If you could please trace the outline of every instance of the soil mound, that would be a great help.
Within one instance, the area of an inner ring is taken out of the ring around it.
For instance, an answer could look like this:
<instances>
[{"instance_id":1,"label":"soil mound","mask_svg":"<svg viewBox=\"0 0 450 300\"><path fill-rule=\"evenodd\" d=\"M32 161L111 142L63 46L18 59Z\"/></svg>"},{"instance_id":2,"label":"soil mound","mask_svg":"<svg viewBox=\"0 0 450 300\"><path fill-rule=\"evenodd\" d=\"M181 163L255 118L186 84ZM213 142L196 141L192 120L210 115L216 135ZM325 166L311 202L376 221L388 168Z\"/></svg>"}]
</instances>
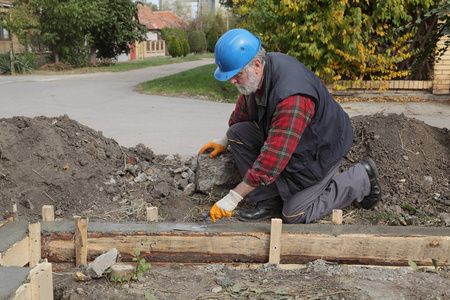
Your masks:
<instances>
[{"instance_id":1,"label":"soil mound","mask_svg":"<svg viewBox=\"0 0 450 300\"><path fill-rule=\"evenodd\" d=\"M210 195L195 194L192 187L195 177L192 158L173 156L158 156L142 143L132 148L122 147L114 140L65 116L55 118L39 117L33 118L17 117L0 120L0 204L3 208L2 217L6 219L12 216L11 204L13 200L18 206L19 219L40 219L42 205L54 205L56 218L71 219L73 215L87 215L91 220L118 221L145 221L145 205L150 204L159 207L160 220L168 222L189 222L198 220L201 211L206 211L214 200ZM346 209L344 222L352 224L372 224L445 226L442 215L447 212L450 205L449 180L450 135L449 130L429 126L423 122L400 115L391 114L386 116L380 115L353 117L354 135L354 144L342 167L346 168L359 161L371 158L377 163L383 188L383 201L375 210L366 211L353 207Z\"/></svg>"}]
</instances>

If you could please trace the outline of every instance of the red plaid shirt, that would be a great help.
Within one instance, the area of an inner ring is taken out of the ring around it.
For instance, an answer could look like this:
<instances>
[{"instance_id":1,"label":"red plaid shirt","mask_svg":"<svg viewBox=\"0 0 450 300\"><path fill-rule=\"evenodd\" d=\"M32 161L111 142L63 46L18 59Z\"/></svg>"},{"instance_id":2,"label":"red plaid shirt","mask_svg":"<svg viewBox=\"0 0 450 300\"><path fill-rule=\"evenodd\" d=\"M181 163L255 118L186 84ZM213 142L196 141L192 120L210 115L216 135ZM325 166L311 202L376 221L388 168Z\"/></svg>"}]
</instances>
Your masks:
<instances>
[{"instance_id":1,"label":"red plaid shirt","mask_svg":"<svg viewBox=\"0 0 450 300\"><path fill-rule=\"evenodd\" d=\"M300 95L295 95L285 99L278 104L272 118L268 136L257 159L254 163L251 169L248 170L243 181L252 186L268 185L273 182L286 166L293 153L297 146L304 131L314 114L314 102L310 98ZM249 111L245 99L240 95L234 111L231 116L229 122L230 126L236 123L249 120ZM256 98L261 98L262 94L262 90L261 86L255 94Z\"/></svg>"}]
</instances>

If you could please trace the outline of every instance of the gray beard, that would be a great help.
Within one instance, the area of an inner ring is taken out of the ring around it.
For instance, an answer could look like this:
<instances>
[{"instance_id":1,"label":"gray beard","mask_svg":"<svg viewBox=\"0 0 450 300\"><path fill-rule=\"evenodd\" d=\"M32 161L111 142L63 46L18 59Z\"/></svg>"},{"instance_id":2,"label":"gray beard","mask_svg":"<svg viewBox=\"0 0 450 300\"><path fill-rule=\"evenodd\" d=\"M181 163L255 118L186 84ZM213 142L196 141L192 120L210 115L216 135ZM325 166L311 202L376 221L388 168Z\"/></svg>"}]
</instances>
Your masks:
<instances>
[{"instance_id":1,"label":"gray beard","mask_svg":"<svg viewBox=\"0 0 450 300\"><path fill-rule=\"evenodd\" d=\"M257 91L259 84L259 80L257 76L252 74L249 74L248 77L248 82L245 84L234 83L236 87L240 93L247 96Z\"/></svg>"}]
</instances>

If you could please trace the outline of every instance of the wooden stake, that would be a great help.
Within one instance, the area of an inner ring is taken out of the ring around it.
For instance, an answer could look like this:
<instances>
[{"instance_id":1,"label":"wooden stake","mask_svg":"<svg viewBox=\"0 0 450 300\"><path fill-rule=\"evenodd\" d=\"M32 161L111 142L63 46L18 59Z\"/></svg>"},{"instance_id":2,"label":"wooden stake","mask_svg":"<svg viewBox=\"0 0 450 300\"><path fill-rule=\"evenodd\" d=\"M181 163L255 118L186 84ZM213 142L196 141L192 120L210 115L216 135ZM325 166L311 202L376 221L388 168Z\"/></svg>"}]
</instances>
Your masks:
<instances>
[{"instance_id":1,"label":"wooden stake","mask_svg":"<svg viewBox=\"0 0 450 300\"><path fill-rule=\"evenodd\" d=\"M31 295L30 299L37 300L53 300L53 287L52 268L52 264L46 261L34 267L30 272L28 277L30 281Z\"/></svg>"},{"instance_id":2,"label":"wooden stake","mask_svg":"<svg viewBox=\"0 0 450 300\"><path fill-rule=\"evenodd\" d=\"M158 222L158 208L156 207L148 206L147 209L147 222Z\"/></svg>"},{"instance_id":3,"label":"wooden stake","mask_svg":"<svg viewBox=\"0 0 450 300\"><path fill-rule=\"evenodd\" d=\"M334 224L341 225L343 221L343 214L342 210L338 209L333 209L332 214L332 221Z\"/></svg>"},{"instance_id":4,"label":"wooden stake","mask_svg":"<svg viewBox=\"0 0 450 300\"><path fill-rule=\"evenodd\" d=\"M39 222L35 223L29 224L29 244L30 242L29 249L30 253L29 254L29 266L32 267L36 266L39 262L41 258L41 224Z\"/></svg>"},{"instance_id":5,"label":"wooden stake","mask_svg":"<svg viewBox=\"0 0 450 300\"><path fill-rule=\"evenodd\" d=\"M282 222L282 220L277 218L276 218L275 218L271 220L270 245L269 256L269 263L278 264L280 263L281 245Z\"/></svg>"},{"instance_id":6,"label":"wooden stake","mask_svg":"<svg viewBox=\"0 0 450 300\"><path fill-rule=\"evenodd\" d=\"M78 216L74 216L75 225L75 229L74 242L75 248L76 266L83 265L87 266L87 234L88 218Z\"/></svg>"},{"instance_id":7,"label":"wooden stake","mask_svg":"<svg viewBox=\"0 0 450 300\"><path fill-rule=\"evenodd\" d=\"M42 210L42 215L43 221L49 221L51 222L55 220L54 210L54 206L52 205L43 205Z\"/></svg>"},{"instance_id":8,"label":"wooden stake","mask_svg":"<svg viewBox=\"0 0 450 300\"><path fill-rule=\"evenodd\" d=\"M18 221L18 216L17 205L15 201L12 201L12 207L13 217L13 221Z\"/></svg>"}]
</instances>

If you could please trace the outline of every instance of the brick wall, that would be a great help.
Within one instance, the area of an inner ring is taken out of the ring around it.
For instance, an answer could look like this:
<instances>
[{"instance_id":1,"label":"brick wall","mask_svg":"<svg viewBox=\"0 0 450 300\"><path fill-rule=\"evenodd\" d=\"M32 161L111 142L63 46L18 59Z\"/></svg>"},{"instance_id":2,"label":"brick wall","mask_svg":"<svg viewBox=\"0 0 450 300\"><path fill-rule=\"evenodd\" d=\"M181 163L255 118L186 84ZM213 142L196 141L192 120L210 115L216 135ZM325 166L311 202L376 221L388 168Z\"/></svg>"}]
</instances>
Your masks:
<instances>
[{"instance_id":1,"label":"brick wall","mask_svg":"<svg viewBox=\"0 0 450 300\"><path fill-rule=\"evenodd\" d=\"M434 71L433 90L433 94L438 95L450 95L450 47L447 51L435 65ZM439 48L444 46L444 39L440 39L442 40L438 44Z\"/></svg>"}]
</instances>

